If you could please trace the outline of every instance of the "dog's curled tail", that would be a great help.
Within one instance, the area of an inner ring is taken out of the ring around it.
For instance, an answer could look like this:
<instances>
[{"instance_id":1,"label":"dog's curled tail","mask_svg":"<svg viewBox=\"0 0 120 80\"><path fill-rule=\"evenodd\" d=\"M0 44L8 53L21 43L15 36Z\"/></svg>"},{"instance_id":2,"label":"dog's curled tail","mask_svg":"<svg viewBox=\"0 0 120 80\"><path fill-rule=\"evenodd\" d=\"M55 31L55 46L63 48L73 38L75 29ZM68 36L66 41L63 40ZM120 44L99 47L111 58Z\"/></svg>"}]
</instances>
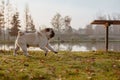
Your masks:
<instances>
[{"instance_id":1,"label":"dog's curled tail","mask_svg":"<svg viewBox=\"0 0 120 80\"><path fill-rule=\"evenodd\" d=\"M24 35L24 32L20 31L18 31L18 36L20 36Z\"/></svg>"}]
</instances>

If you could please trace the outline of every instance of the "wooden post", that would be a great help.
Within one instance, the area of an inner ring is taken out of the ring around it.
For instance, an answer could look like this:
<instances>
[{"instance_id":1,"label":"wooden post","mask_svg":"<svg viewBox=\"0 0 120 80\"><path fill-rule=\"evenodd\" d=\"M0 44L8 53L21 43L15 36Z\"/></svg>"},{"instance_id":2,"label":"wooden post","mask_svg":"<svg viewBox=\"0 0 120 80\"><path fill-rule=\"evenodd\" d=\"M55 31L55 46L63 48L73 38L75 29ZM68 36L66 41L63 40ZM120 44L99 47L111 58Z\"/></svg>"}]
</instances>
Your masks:
<instances>
[{"instance_id":1,"label":"wooden post","mask_svg":"<svg viewBox=\"0 0 120 80\"><path fill-rule=\"evenodd\" d=\"M108 51L108 47L109 43L108 45L109 39L109 28L110 24L108 23L105 24L106 32L105 40L105 44L106 50L105 48L106 52Z\"/></svg>"},{"instance_id":2,"label":"wooden post","mask_svg":"<svg viewBox=\"0 0 120 80\"><path fill-rule=\"evenodd\" d=\"M108 51L108 47L109 43L108 45L109 37L109 27L106 27L106 38L105 42L106 46L106 51Z\"/></svg>"},{"instance_id":3,"label":"wooden post","mask_svg":"<svg viewBox=\"0 0 120 80\"><path fill-rule=\"evenodd\" d=\"M104 50L108 51L108 39L109 31L109 27L106 27L106 34L105 41L105 45L106 49Z\"/></svg>"}]
</instances>

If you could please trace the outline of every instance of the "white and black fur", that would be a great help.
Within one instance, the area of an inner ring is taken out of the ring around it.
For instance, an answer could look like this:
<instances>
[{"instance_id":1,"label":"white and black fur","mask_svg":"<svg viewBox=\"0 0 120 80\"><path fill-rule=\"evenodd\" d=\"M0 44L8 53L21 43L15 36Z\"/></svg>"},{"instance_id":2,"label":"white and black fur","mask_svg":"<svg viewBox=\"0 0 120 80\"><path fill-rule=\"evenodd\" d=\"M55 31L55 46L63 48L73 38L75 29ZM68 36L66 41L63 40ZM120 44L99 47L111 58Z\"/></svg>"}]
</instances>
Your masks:
<instances>
[{"instance_id":1,"label":"white and black fur","mask_svg":"<svg viewBox=\"0 0 120 80\"><path fill-rule=\"evenodd\" d=\"M27 49L27 47L31 46L34 47L34 46L37 47L41 47L39 48L45 51L45 57L47 55L48 51L48 49L55 53L57 53L57 51L56 51L50 46L49 41L49 40L55 36L55 34L52 28L46 28L40 31L41 32L28 33L19 31L18 34L17 38L15 42L15 46L14 55L16 55L18 50L20 49L18 48L21 48L25 56L29 56Z\"/></svg>"}]
</instances>

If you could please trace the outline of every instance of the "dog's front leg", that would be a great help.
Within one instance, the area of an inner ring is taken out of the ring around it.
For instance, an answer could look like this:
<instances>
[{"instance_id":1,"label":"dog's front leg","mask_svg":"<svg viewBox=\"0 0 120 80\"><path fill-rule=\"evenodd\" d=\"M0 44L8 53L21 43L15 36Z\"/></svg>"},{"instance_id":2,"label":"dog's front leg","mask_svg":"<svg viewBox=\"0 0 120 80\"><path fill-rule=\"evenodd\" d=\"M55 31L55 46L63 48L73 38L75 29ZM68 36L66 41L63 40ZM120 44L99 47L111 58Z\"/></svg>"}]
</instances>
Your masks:
<instances>
[{"instance_id":1,"label":"dog's front leg","mask_svg":"<svg viewBox=\"0 0 120 80\"><path fill-rule=\"evenodd\" d=\"M50 45L49 42L46 47L53 52L57 54L58 52L53 49Z\"/></svg>"},{"instance_id":2,"label":"dog's front leg","mask_svg":"<svg viewBox=\"0 0 120 80\"><path fill-rule=\"evenodd\" d=\"M45 51L45 56L47 56L48 50L46 47L40 46L40 50L41 49Z\"/></svg>"}]
</instances>

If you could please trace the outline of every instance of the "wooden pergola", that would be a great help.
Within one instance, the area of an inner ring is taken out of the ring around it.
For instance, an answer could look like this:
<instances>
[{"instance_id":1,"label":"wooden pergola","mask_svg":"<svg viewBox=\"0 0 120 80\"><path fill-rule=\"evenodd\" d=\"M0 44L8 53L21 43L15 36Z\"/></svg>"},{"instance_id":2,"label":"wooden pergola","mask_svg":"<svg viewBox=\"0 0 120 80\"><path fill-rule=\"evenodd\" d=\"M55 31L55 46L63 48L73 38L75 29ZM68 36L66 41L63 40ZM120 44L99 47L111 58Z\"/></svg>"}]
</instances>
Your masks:
<instances>
[{"instance_id":1,"label":"wooden pergola","mask_svg":"<svg viewBox=\"0 0 120 80\"><path fill-rule=\"evenodd\" d=\"M103 25L104 25L106 30L105 42L106 50L107 51L108 51L108 47L109 35L109 26L112 25L120 25L120 20L95 20L90 24Z\"/></svg>"}]
</instances>

